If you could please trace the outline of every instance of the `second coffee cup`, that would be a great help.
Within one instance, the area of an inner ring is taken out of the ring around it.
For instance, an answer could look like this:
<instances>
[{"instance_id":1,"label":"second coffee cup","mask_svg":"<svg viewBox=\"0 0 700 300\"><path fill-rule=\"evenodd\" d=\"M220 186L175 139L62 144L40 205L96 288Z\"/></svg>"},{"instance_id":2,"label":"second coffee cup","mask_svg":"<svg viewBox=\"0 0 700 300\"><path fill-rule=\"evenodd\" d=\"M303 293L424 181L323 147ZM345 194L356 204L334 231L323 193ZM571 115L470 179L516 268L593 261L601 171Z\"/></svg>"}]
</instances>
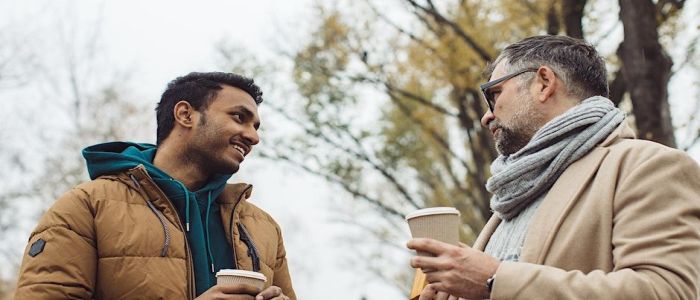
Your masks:
<instances>
[{"instance_id":1,"label":"second coffee cup","mask_svg":"<svg viewBox=\"0 0 700 300\"><path fill-rule=\"evenodd\" d=\"M413 238L429 238L458 246L459 238L460 214L458 210L452 207L434 207L432 208L421 209L408 214L405 218L408 223ZM418 255L425 256L430 256L430 253L418 252Z\"/></svg>"}]
</instances>

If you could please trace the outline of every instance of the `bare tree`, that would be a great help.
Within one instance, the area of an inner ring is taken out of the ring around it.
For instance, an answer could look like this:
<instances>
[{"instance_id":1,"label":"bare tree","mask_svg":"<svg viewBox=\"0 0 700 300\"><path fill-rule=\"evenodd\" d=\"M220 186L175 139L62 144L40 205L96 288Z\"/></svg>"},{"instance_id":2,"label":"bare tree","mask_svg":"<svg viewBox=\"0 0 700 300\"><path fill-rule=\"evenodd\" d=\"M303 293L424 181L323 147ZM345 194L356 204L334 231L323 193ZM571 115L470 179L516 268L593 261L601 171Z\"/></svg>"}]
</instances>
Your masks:
<instances>
[{"instance_id":1,"label":"bare tree","mask_svg":"<svg viewBox=\"0 0 700 300\"><path fill-rule=\"evenodd\" d=\"M650 0L620 0L620 18L623 24L625 36L618 53L622 63L622 75L626 82L626 86L633 103L633 111L640 137L646 139L658 142L676 148L676 144L668 102L668 84L671 73L672 61L660 43L657 28L657 6ZM684 1L659 1L659 3L666 2L682 7Z\"/></svg>"}]
</instances>

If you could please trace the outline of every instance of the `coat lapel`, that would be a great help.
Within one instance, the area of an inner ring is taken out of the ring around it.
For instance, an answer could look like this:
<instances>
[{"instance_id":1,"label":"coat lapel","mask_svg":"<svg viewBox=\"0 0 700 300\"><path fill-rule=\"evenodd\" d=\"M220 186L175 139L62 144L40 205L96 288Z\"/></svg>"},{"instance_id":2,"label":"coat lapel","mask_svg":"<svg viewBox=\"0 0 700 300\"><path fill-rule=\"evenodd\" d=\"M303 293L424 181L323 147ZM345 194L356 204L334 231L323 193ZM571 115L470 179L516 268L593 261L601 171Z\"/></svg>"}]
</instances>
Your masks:
<instances>
[{"instance_id":1,"label":"coat lapel","mask_svg":"<svg viewBox=\"0 0 700 300\"><path fill-rule=\"evenodd\" d=\"M602 147L598 147L593 149L590 153L577 161L568 167L565 172L561 174L559 178L547 194L531 221L521 254L520 260L524 262L543 264L544 260L556 234L566 216L589 182L598 169L603 159L609 150Z\"/></svg>"},{"instance_id":2,"label":"coat lapel","mask_svg":"<svg viewBox=\"0 0 700 300\"><path fill-rule=\"evenodd\" d=\"M472 247L475 249L483 252L485 249L488 242L498 226L501 222L501 219L494 213L484 226L477 238Z\"/></svg>"},{"instance_id":3,"label":"coat lapel","mask_svg":"<svg viewBox=\"0 0 700 300\"><path fill-rule=\"evenodd\" d=\"M562 174L548 193L530 223L524 246L521 254L520 261L542 264L557 231L568 211L599 167L608 150L605 148L621 138L635 138L635 135L625 120L602 143L588 154L574 163ZM494 213L478 236L472 247L483 252L491 237L501 222L500 218Z\"/></svg>"}]
</instances>

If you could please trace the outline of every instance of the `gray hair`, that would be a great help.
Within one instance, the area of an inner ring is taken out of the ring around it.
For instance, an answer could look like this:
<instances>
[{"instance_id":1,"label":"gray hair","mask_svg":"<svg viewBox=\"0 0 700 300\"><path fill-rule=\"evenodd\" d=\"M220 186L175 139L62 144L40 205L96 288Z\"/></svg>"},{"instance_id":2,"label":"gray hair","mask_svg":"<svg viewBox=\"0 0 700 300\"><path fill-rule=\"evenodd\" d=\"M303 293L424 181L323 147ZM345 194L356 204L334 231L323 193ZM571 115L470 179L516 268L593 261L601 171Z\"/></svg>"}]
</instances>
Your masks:
<instances>
[{"instance_id":1,"label":"gray hair","mask_svg":"<svg viewBox=\"0 0 700 300\"><path fill-rule=\"evenodd\" d=\"M607 73L604 62L594 47L584 41L565 36L558 36L545 35L526 38L505 48L496 60L486 69L489 75L500 61L505 63L505 67L508 72L514 72L525 68L547 66L551 68L562 81L568 94L579 97L581 100L594 96L608 97ZM529 73L519 77L521 87L530 82L535 75Z\"/></svg>"}]
</instances>

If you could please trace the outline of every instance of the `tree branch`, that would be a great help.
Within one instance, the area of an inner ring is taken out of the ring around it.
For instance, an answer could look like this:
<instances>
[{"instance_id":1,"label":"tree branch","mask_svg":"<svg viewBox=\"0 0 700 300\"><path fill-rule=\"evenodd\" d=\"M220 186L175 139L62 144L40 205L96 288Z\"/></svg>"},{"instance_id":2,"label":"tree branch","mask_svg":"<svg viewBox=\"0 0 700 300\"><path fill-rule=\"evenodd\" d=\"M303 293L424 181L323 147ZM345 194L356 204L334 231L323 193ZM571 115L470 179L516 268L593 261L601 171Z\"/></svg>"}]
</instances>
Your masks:
<instances>
[{"instance_id":1,"label":"tree branch","mask_svg":"<svg viewBox=\"0 0 700 300\"><path fill-rule=\"evenodd\" d=\"M395 92L403 96L415 101L428 107L438 112L450 117L457 117L457 114L449 111L448 109L436 104L425 98L400 88L394 86L387 82L385 82L384 85L390 95Z\"/></svg>"},{"instance_id":2,"label":"tree branch","mask_svg":"<svg viewBox=\"0 0 700 300\"><path fill-rule=\"evenodd\" d=\"M422 130L427 132L431 137L434 140L448 153L455 159L458 160L468 171L468 166L466 162L457 155L451 148L447 140L438 133L433 129L427 125L426 125L424 121L414 117L409 108L404 105L396 95L389 93L390 97L393 99L395 104L399 107L400 111L412 121L418 124Z\"/></svg>"},{"instance_id":3,"label":"tree branch","mask_svg":"<svg viewBox=\"0 0 700 300\"><path fill-rule=\"evenodd\" d=\"M403 218L404 215L395 209L386 205L379 200L368 195L357 189L353 188L345 181L330 174L321 172L317 170L315 170L284 155L269 155L263 152L260 155L267 158L278 160L282 160L302 169L309 173L323 178L326 180L337 184L354 197L363 199L369 203L377 207L393 216Z\"/></svg>"},{"instance_id":4,"label":"tree branch","mask_svg":"<svg viewBox=\"0 0 700 300\"><path fill-rule=\"evenodd\" d=\"M491 55L482 47L456 23L449 20L441 14L433 7L425 7L420 5L414 0L404 0L409 3L414 7L433 17L434 20L439 23L447 26L453 30L461 39L463 41L474 50L483 61L487 62L492 61Z\"/></svg>"},{"instance_id":5,"label":"tree branch","mask_svg":"<svg viewBox=\"0 0 700 300\"><path fill-rule=\"evenodd\" d=\"M342 145L337 142L330 139L319 131L307 127L299 121L290 116L280 108L273 105L272 108L290 121L293 122L302 128L306 133L322 140L332 146L369 164L374 169L377 171L392 184L401 195L412 205L417 208L420 206L417 201L413 198L403 185L399 183L397 178L386 169L377 163L365 153L360 153ZM334 129L342 130L349 136L353 135L346 130L335 126Z\"/></svg>"},{"instance_id":6,"label":"tree branch","mask_svg":"<svg viewBox=\"0 0 700 300\"><path fill-rule=\"evenodd\" d=\"M434 55L438 55L438 50L431 46L425 41L421 39L414 34L396 24L392 21L385 15L380 12L376 7L369 2L369 0L365 0L366 3L375 14L378 17L399 32L407 36L418 44L424 47L428 50Z\"/></svg>"}]
</instances>

